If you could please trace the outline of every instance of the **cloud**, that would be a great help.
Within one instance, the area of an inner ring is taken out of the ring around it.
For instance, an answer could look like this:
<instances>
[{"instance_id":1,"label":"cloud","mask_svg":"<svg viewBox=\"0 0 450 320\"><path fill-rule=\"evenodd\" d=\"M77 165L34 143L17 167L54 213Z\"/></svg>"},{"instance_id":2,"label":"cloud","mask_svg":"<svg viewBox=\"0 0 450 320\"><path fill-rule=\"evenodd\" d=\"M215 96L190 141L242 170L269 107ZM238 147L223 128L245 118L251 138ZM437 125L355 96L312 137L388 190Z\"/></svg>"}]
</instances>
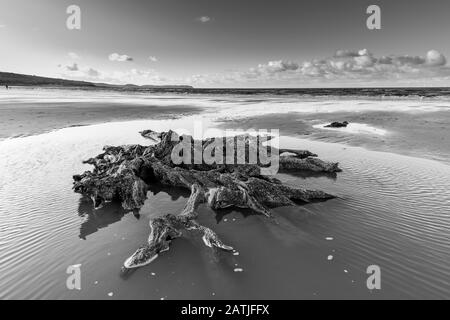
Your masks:
<instances>
[{"instance_id":1,"label":"cloud","mask_svg":"<svg viewBox=\"0 0 450 320\"><path fill-rule=\"evenodd\" d=\"M127 84L150 85L178 84L183 80L179 79L170 79L160 76L155 70L149 69L138 69L134 68L129 70L121 71L102 71L89 67L80 67L75 63L72 65L67 66L59 65L61 71L60 76L71 79L76 80L96 82L102 82L114 84Z\"/></svg>"},{"instance_id":2,"label":"cloud","mask_svg":"<svg viewBox=\"0 0 450 320\"><path fill-rule=\"evenodd\" d=\"M66 69L69 71L79 71L78 64L74 63L73 65L66 66Z\"/></svg>"},{"instance_id":3,"label":"cloud","mask_svg":"<svg viewBox=\"0 0 450 320\"><path fill-rule=\"evenodd\" d=\"M85 72L86 75L91 78L96 78L100 76L100 72L92 68L88 68Z\"/></svg>"},{"instance_id":4,"label":"cloud","mask_svg":"<svg viewBox=\"0 0 450 320\"><path fill-rule=\"evenodd\" d=\"M69 52L68 55L69 58L73 60L77 60L81 58L80 57L77 53L73 52Z\"/></svg>"},{"instance_id":5,"label":"cloud","mask_svg":"<svg viewBox=\"0 0 450 320\"><path fill-rule=\"evenodd\" d=\"M109 55L109 59L110 61L121 62L127 62L135 60L131 57L127 55L121 55L117 53L113 53Z\"/></svg>"},{"instance_id":6,"label":"cloud","mask_svg":"<svg viewBox=\"0 0 450 320\"><path fill-rule=\"evenodd\" d=\"M432 66L441 66L445 65L447 61L446 60L445 56L436 50L429 50L427 54L425 60L427 65Z\"/></svg>"},{"instance_id":7,"label":"cloud","mask_svg":"<svg viewBox=\"0 0 450 320\"><path fill-rule=\"evenodd\" d=\"M290 70L297 70L299 67L299 65L293 62L289 61L284 61L281 60L277 61L270 61L266 64L262 64L258 65L257 71L265 73L273 73L282 72Z\"/></svg>"},{"instance_id":8,"label":"cloud","mask_svg":"<svg viewBox=\"0 0 450 320\"><path fill-rule=\"evenodd\" d=\"M208 16L200 16L202 17L198 17L196 20L199 22L203 23L207 23L213 20L212 19L212 18Z\"/></svg>"},{"instance_id":9,"label":"cloud","mask_svg":"<svg viewBox=\"0 0 450 320\"><path fill-rule=\"evenodd\" d=\"M405 80L422 79L438 77L444 77L449 75L449 68L445 67L446 61L445 56L435 50L428 51L425 57L404 55L396 55L384 56L377 58L367 50L364 49L357 52L353 51L339 51L331 58L324 59L319 61L310 61L303 64L299 74L302 76L319 77L329 80L361 80L365 81L382 80L390 80L401 79Z\"/></svg>"},{"instance_id":10,"label":"cloud","mask_svg":"<svg viewBox=\"0 0 450 320\"><path fill-rule=\"evenodd\" d=\"M151 56L150 55L149 60L152 62L158 62L158 61L157 57Z\"/></svg>"},{"instance_id":11,"label":"cloud","mask_svg":"<svg viewBox=\"0 0 450 320\"><path fill-rule=\"evenodd\" d=\"M69 77L73 79L91 81L96 81L101 79L102 75L102 73L95 69L88 67L81 67L76 63L71 64L73 65L61 66L63 65L58 65L58 67L62 68L62 73L61 75L65 77Z\"/></svg>"},{"instance_id":12,"label":"cloud","mask_svg":"<svg viewBox=\"0 0 450 320\"><path fill-rule=\"evenodd\" d=\"M6 28L6 25L2 24L0 24L0 28Z\"/></svg>"},{"instance_id":13,"label":"cloud","mask_svg":"<svg viewBox=\"0 0 450 320\"><path fill-rule=\"evenodd\" d=\"M359 53L355 52L356 51L344 50L339 50L335 53L334 57L338 58L355 57L359 56Z\"/></svg>"},{"instance_id":14,"label":"cloud","mask_svg":"<svg viewBox=\"0 0 450 320\"><path fill-rule=\"evenodd\" d=\"M400 66L404 65L415 66L421 65L425 63L425 58L418 56L414 56L404 55L402 56L394 56L389 57L391 61L391 63Z\"/></svg>"},{"instance_id":15,"label":"cloud","mask_svg":"<svg viewBox=\"0 0 450 320\"><path fill-rule=\"evenodd\" d=\"M106 73L102 73L101 80L105 82L117 84L126 84L149 85L162 85L170 83L179 84L179 82L177 82L172 79L168 79L158 74L155 70L149 69L138 69L134 68L129 70L123 71L117 71Z\"/></svg>"},{"instance_id":16,"label":"cloud","mask_svg":"<svg viewBox=\"0 0 450 320\"><path fill-rule=\"evenodd\" d=\"M450 67L446 65L447 59L443 54L435 50L428 51L424 56L392 55L377 57L365 48L361 50L339 50L331 57L306 61L299 63L291 61L279 60L271 61L246 70L228 72L223 74L199 75L189 77L190 84L197 85L235 85L250 86L254 85L261 86L306 86L314 83L318 86L348 84L355 86L368 85L372 84L376 85L420 83L435 83L441 85L440 81L450 82Z\"/></svg>"},{"instance_id":17,"label":"cloud","mask_svg":"<svg viewBox=\"0 0 450 320\"><path fill-rule=\"evenodd\" d=\"M363 56L354 57L354 60L357 66L364 68L372 67L376 61L376 59L368 55L361 55Z\"/></svg>"},{"instance_id":18,"label":"cloud","mask_svg":"<svg viewBox=\"0 0 450 320\"><path fill-rule=\"evenodd\" d=\"M188 84L199 87L234 87L238 86L247 87L300 87L304 86L313 87L340 86L387 86L394 85L398 86L419 85L450 85L450 66L448 66L446 57L438 51L430 50L422 56L393 54L377 56L366 49L360 50L339 50L330 57L312 59L307 61L299 62L287 60L274 60L259 64L252 68L211 74L195 74L189 77L181 78L165 78L153 69L136 69L102 72L92 68L82 67L75 63L60 67L67 76L81 80L122 84L130 83L139 84Z\"/></svg>"}]
</instances>

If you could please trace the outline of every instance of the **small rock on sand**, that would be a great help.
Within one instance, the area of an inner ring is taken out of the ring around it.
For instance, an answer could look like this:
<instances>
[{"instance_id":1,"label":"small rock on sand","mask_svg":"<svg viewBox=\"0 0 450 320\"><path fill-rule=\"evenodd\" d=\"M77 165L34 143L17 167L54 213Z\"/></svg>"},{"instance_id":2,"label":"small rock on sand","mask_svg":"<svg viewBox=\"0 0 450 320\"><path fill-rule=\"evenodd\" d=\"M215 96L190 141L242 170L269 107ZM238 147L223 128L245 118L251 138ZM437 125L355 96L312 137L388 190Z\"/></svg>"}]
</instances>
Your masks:
<instances>
[{"instance_id":1,"label":"small rock on sand","mask_svg":"<svg viewBox=\"0 0 450 320\"><path fill-rule=\"evenodd\" d=\"M344 122L340 123L342 122L334 122L324 127L329 128L346 128L349 124L349 122L345 121Z\"/></svg>"}]
</instances>

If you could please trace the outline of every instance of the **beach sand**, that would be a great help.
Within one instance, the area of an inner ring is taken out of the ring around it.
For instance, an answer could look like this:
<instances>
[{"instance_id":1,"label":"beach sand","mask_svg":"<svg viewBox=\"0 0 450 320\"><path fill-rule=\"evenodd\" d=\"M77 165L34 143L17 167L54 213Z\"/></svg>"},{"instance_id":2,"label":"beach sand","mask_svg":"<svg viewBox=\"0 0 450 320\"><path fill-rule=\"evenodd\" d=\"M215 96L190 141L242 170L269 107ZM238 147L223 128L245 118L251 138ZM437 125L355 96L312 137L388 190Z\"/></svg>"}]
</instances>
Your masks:
<instances>
[{"instance_id":1,"label":"beach sand","mask_svg":"<svg viewBox=\"0 0 450 320\"><path fill-rule=\"evenodd\" d=\"M448 127L450 123L448 111L434 109L397 111L362 110L315 112L316 104L325 109L348 107L348 101L312 102L294 101L285 108L290 112L276 112L284 105L277 101L263 104L226 97L214 101L203 97L167 98L160 104L142 98L136 104L127 97L119 101L106 96L107 101L10 101L0 102L0 230L0 288L0 299L57 299L328 299L449 298L448 275L450 219L448 215L450 159ZM202 115L206 126L228 129L281 129L282 147L309 150L320 155L321 159L339 162L343 171L335 176L324 175L280 174L276 177L288 184L326 191L339 197L331 201L274 209L278 223L274 224L248 210L231 209L218 212L204 206L199 207L199 222L217 232L222 239L237 249L239 256L209 251L198 237L185 236L173 242L171 249L150 265L125 276L120 273L123 261L149 238L149 220L161 214L180 212L186 203L188 193L152 186L139 216L128 214L115 202L95 211L90 202L72 191L72 175L91 169L81 161L100 153L104 145L149 144L138 132L145 129L162 131L191 128L197 115ZM65 286L67 266L81 263L83 270L83 291L68 291ZM367 266L378 264L382 270L382 290L377 293L366 288ZM314 126L344 120L361 125L344 130L325 130ZM371 109L385 109L384 103L372 102ZM394 107L405 102L392 102ZM1 138L24 136L12 139Z\"/></svg>"},{"instance_id":2,"label":"beach sand","mask_svg":"<svg viewBox=\"0 0 450 320\"><path fill-rule=\"evenodd\" d=\"M363 111L359 112L307 113L288 113L253 115L246 117L234 117L230 119L219 118L215 119L220 129L279 129L282 136L289 136L306 137L310 139L328 142L335 142L364 147L373 150L385 151L442 161L450 164L450 117L447 111L425 112L410 112ZM186 116L201 114L206 109L200 106L188 105L141 105L129 103L99 102L64 102L4 103L0 102L0 139L33 135L69 127L83 126L101 123L137 120L151 120L174 119ZM387 134L378 134L371 132L356 132L344 129L327 130L316 127L333 121L347 121L351 123L363 124L375 131L385 131Z\"/></svg>"},{"instance_id":3,"label":"beach sand","mask_svg":"<svg viewBox=\"0 0 450 320\"><path fill-rule=\"evenodd\" d=\"M449 251L448 240L450 221L447 211L450 167L439 162L373 151L341 144L290 138L283 138L282 146L288 148L303 148L319 154L321 159L339 162L343 171L336 176L322 175L280 174L276 177L290 185L322 190L338 196L335 200L274 209L275 223L244 209L213 210L204 205L199 207L199 222L217 232L222 240L240 252L237 256L208 249L198 236L187 234L173 242L169 251L165 252L150 265L125 275L120 273L123 263L149 236L149 220L163 214L180 212L186 204L187 192L152 185L147 200L139 216L125 212L118 203L111 203L96 211L91 202L72 191L72 175L91 169L81 161L100 153L104 145L148 144L137 132L149 127L159 131L186 127L186 119L155 121L146 120L67 128L44 134L0 141L0 200L0 244L0 288L0 298L6 299L174 299L327 299L448 298ZM374 263L382 268L382 290L374 292L366 288L366 268ZM67 266L82 264L82 291L71 291L66 288Z\"/></svg>"},{"instance_id":4,"label":"beach sand","mask_svg":"<svg viewBox=\"0 0 450 320\"><path fill-rule=\"evenodd\" d=\"M176 119L191 115L199 115L214 122L216 126L225 129L279 129L282 136L293 136L328 142L334 142L363 147L373 150L391 152L450 163L450 123L449 102L444 99L396 99L340 98L336 97L322 98L306 98L291 96L244 96L222 95L211 96L205 95L148 95L112 92L96 92L36 89L19 89L7 91L0 91L0 139L33 135L68 127L83 126L101 123L140 120ZM327 130L318 126L335 121L349 121L351 125L349 129ZM358 130L368 129L373 131Z\"/></svg>"},{"instance_id":5,"label":"beach sand","mask_svg":"<svg viewBox=\"0 0 450 320\"><path fill-rule=\"evenodd\" d=\"M275 114L221 121L220 128L245 129L255 128L279 129L282 136L294 136L329 142L334 142L363 147L373 150L390 152L424 158L438 160L443 162L450 163L450 119L449 112L444 111L428 112L396 112L367 111L363 112L344 112L309 114L297 113ZM344 129L328 130L313 127L316 125L330 123L335 121L365 124L376 132L370 132L366 131L354 132ZM381 133L385 130L386 134L376 134L377 131Z\"/></svg>"},{"instance_id":6,"label":"beach sand","mask_svg":"<svg viewBox=\"0 0 450 320\"><path fill-rule=\"evenodd\" d=\"M22 103L10 103L0 102L0 139L15 137L34 135L68 127L83 126L107 122L124 121L146 119L171 119L198 113L203 109L191 106L166 106L136 105L124 103L102 102L44 102Z\"/></svg>"}]
</instances>

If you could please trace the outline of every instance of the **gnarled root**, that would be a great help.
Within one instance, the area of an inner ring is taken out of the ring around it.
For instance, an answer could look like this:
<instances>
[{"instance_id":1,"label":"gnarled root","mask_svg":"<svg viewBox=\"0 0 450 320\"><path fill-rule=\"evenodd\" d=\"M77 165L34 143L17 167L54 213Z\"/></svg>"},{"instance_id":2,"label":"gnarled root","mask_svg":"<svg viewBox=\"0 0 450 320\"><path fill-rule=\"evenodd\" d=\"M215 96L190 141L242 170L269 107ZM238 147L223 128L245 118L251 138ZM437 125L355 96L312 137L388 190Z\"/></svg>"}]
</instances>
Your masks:
<instances>
[{"instance_id":1,"label":"gnarled root","mask_svg":"<svg viewBox=\"0 0 450 320\"><path fill-rule=\"evenodd\" d=\"M215 232L210 229L199 224L194 220L197 216L196 209L200 203L204 201L204 190L197 184L192 185L192 193L183 211L179 216L169 215L152 219L150 225L151 232L148 240L148 244L141 247L129 258L124 263L124 268L131 269L141 267L153 262L157 258L160 253L169 250L171 241L181 236L181 232L178 230L183 228L189 231L193 231L200 232L205 245L211 248L216 247L228 251L234 250L233 248L224 244L219 238Z\"/></svg>"},{"instance_id":2,"label":"gnarled root","mask_svg":"<svg viewBox=\"0 0 450 320\"><path fill-rule=\"evenodd\" d=\"M147 244L141 247L129 258L125 261L124 266L129 269L141 267L150 263L156 259L160 253L169 250L170 242L174 239L181 237L181 233L173 227L169 220L163 217L150 220L150 226L151 232Z\"/></svg>"},{"instance_id":3,"label":"gnarled root","mask_svg":"<svg viewBox=\"0 0 450 320\"><path fill-rule=\"evenodd\" d=\"M296 171L303 170L315 172L332 173L340 172L342 171L339 167L338 163L327 162L319 159L313 156L310 156L305 158L302 156L280 156L279 162L281 170L290 171Z\"/></svg>"},{"instance_id":4,"label":"gnarled root","mask_svg":"<svg viewBox=\"0 0 450 320\"><path fill-rule=\"evenodd\" d=\"M102 154L85 162L94 166L93 170L74 177L74 191L91 198L96 208L115 199L121 201L123 207L128 210L141 209L147 197L148 185L156 182L169 187L180 187L190 190L191 195L183 211L178 215L170 214L150 220L150 235L147 244L139 248L123 265L127 268L137 268L148 264L157 258L159 254L169 249L171 241L181 236L183 230L199 233L206 246L229 251L234 249L223 243L214 231L195 222L197 215L196 208L202 203L206 203L213 211L231 207L248 208L267 217L273 217L269 209L284 206L292 206L299 202L324 201L335 197L322 191L297 188L285 185L275 178L262 175L260 167L255 164L233 165L184 164L176 165L171 161L171 154L178 141L172 138L177 135L171 131L159 134L148 129L141 134L157 144L146 147L137 145L118 147L105 147ZM338 164L322 161L309 151L280 149L280 168L284 170L307 170L313 172L340 172ZM258 148L253 143L261 138L245 136L244 140L248 148ZM213 142L209 139L198 143L193 142L192 148L205 148ZM225 144L232 142L228 137Z\"/></svg>"}]
</instances>

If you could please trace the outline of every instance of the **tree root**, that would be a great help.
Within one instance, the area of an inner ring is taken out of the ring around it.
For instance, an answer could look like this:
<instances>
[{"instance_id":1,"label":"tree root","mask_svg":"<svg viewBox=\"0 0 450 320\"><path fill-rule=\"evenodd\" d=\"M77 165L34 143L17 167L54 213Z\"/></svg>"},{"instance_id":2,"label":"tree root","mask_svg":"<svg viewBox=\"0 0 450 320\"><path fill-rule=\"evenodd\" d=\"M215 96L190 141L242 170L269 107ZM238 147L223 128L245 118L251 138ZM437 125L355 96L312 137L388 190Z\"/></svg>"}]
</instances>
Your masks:
<instances>
[{"instance_id":1,"label":"tree root","mask_svg":"<svg viewBox=\"0 0 450 320\"><path fill-rule=\"evenodd\" d=\"M141 247L124 263L124 267L129 269L141 267L150 263L163 252L169 250L171 241L182 236L181 231L193 232L200 235L206 246L227 251L234 250L231 246L225 245L213 230L201 225L196 221L197 215L196 209L200 204L204 203L214 210L218 210L231 207L247 208L272 219L270 209L283 206L293 206L300 202L322 201L334 198L334 196L319 190L309 190L302 188L296 188L282 184L279 180L261 174L261 167L255 164L233 165L184 164L176 165L171 161L171 152L178 142L173 140L174 132L157 133L148 129L140 134L157 143L148 147L136 145L117 147L106 146L102 154L85 162L94 166L93 170L74 176L74 191L91 198L95 208L115 200L120 201L125 210L139 210L147 198L148 184L159 183L167 186L184 188L192 191L184 210L178 215L170 214L150 220L150 235L147 244ZM338 164L322 161L309 151L281 149L279 160L281 169L290 171L307 170L313 172L340 172ZM260 138L244 136L247 148L257 148ZM200 145L203 150L213 142L209 139L198 143L192 141L192 151ZM226 138L225 145L229 143L231 138Z\"/></svg>"}]
</instances>

